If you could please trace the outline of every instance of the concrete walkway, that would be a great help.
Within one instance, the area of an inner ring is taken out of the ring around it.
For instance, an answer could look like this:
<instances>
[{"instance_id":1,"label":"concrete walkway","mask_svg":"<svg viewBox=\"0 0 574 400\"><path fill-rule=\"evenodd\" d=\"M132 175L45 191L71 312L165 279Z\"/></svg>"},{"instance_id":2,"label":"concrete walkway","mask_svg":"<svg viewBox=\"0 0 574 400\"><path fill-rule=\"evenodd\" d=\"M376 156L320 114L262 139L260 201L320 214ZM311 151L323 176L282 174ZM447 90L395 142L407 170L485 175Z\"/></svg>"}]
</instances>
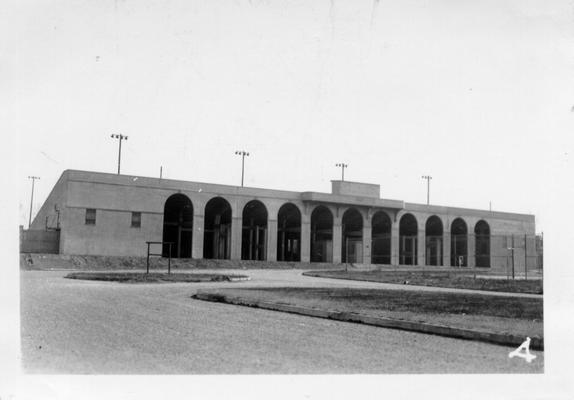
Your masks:
<instances>
[{"instance_id":1,"label":"concrete walkway","mask_svg":"<svg viewBox=\"0 0 574 400\"><path fill-rule=\"evenodd\" d=\"M432 292L446 292L476 294L488 296L520 297L525 298L542 298L543 295L523 293L497 292L491 291L464 289L435 287L429 286L403 285L399 284L364 281L342 279L315 277L303 275L306 270L265 270L257 269L253 270L245 269L219 269L207 270L195 270L177 271L182 272L230 273L229 274L241 272L250 276L251 280L245 283L245 287L264 287L262 286L274 287L343 287L376 289L399 290L427 291Z\"/></svg>"}]
</instances>

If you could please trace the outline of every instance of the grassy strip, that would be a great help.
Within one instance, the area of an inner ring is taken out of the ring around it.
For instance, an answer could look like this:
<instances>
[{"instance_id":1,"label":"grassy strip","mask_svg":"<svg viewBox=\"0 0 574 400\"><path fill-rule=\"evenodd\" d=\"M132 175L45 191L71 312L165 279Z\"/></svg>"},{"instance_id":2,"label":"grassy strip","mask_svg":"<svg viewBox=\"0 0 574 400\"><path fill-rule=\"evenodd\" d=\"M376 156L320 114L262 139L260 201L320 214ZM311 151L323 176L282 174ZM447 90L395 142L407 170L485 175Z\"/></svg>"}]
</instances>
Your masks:
<instances>
[{"instance_id":1,"label":"grassy strip","mask_svg":"<svg viewBox=\"0 0 574 400\"><path fill-rule=\"evenodd\" d=\"M341 288L272 288L218 289L213 295L230 296L253 301L308 308L317 310L334 311L345 313L354 313L368 316L394 319L398 320L442 325L465 329L476 329L488 332L506 333L516 335L543 338L543 314L542 299L532 298L521 298L498 296L490 296L434 292L422 292L395 290Z\"/></svg>"},{"instance_id":2,"label":"grassy strip","mask_svg":"<svg viewBox=\"0 0 574 400\"><path fill-rule=\"evenodd\" d=\"M343 305L346 312L350 307L357 312L362 312L383 310L394 311L411 311L430 314L480 315L529 320L542 321L543 317L543 304L542 299L534 298L524 298L497 296L483 296L479 294L466 294L443 292L434 292L403 290L393 290L345 288L307 288L285 287L283 288L239 289L242 293L262 295L267 298L302 301L318 301L327 303L334 309L340 309Z\"/></svg>"},{"instance_id":3,"label":"grassy strip","mask_svg":"<svg viewBox=\"0 0 574 400\"><path fill-rule=\"evenodd\" d=\"M117 273L78 272L66 275L65 278L86 280L111 281L126 283L137 283L188 282L202 282L225 281L231 281L232 279L247 278L247 276L241 275L208 274L174 273L169 274L165 273L133 273L129 272Z\"/></svg>"},{"instance_id":4,"label":"grassy strip","mask_svg":"<svg viewBox=\"0 0 574 400\"><path fill-rule=\"evenodd\" d=\"M389 283L464 289L481 290L503 292L520 293L543 294L543 285L541 280L513 280L499 279L477 278L459 272L455 273L447 272L438 272L434 271L430 272L408 271L403 272L375 271L314 271L304 273L310 276L329 278L343 279Z\"/></svg>"},{"instance_id":5,"label":"grassy strip","mask_svg":"<svg viewBox=\"0 0 574 400\"><path fill-rule=\"evenodd\" d=\"M515 347L521 344L528 337L532 338L531 349L543 350L544 343L542 324L520 322L512 323L516 320L510 320L511 326L503 318L487 317L475 318L469 322L467 317L461 322L460 318L436 318L424 320L417 316L404 318L404 316L390 315L385 316L353 312L343 312L301 305L287 304L283 302L271 302L244 296L239 296L219 291L199 291L193 297L197 299L271 310L348 322L361 323L380 327L405 330L465 339L482 341Z\"/></svg>"}]
</instances>

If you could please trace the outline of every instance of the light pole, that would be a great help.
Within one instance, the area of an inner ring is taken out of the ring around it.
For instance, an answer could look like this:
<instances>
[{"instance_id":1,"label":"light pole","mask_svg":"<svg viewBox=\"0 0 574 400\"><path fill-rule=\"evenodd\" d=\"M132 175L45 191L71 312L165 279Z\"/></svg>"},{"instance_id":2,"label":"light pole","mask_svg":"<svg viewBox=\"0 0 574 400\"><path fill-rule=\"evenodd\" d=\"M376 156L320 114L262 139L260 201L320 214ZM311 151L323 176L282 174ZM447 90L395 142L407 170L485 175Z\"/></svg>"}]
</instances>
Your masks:
<instances>
[{"instance_id":1,"label":"light pole","mask_svg":"<svg viewBox=\"0 0 574 400\"><path fill-rule=\"evenodd\" d=\"M249 156L249 153L243 150L239 151L235 151L236 156L237 155L241 155L242 157L242 165L241 182L241 187L245 186L244 185L244 162L245 156Z\"/></svg>"},{"instance_id":2,"label":"light pole","mask_svg":"<svg viewBox=\"0 0 574 400\"><path fill-rule=\"evenodd\" d=\"M40 177L32 176L28 176L29 179L32 179L32 186L31 197L30 206L29 225L29 230L31 226L32 212L33 200L34 190L34 186L35 180L40 179Z\"/></svg>"},{"instance_id":3,"label":"light pole","mask_svg":"<svg viewBox=\"0 0 574 400\"><path fill-rule=\"evenodd\" d=\"M346 167L347 169L348 165L349 164L342 163L338 163L337 162L336 167L341 167L342 173L342 181L344 181L344 171Z\"/></svg>"},{"instance_id":4,"label":"light pole","mask_svg":"<svg viewBox=\"0 0 574 400\"><path fill-rule=\"evenodd\" d=\"M120 174L121 154L121 146L122 140L127 140L129 136L125 136L121 134L113 134L112 133L111 138L114 138L119 139L119 144L118 163L118 170L117 174Z\"/></svg>"},{"instance_id":5,"label":"light pole","mask_svg":"<svg viewBox=\"0 0 574 400\"><path fill-rule=\"evenodd\" d=\"M427 181L427 205L431 204L430 203L430 181L432 178L432 176L426 175L422 176L422 179L426 179Z\"/></svg>"}]
</instances>

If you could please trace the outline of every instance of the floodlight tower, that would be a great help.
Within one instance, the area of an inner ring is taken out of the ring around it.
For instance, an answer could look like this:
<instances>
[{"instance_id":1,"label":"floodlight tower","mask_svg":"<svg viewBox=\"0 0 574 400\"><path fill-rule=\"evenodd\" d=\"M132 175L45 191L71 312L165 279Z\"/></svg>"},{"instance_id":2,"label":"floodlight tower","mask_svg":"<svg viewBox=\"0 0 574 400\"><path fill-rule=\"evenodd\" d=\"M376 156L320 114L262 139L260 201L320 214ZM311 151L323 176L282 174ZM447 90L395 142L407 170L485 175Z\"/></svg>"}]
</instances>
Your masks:
<instances>
[{"instance_id":1,"label":"floodlight tower","mask_svg":"<svg viewBox=\"0 0 574 400\"><path fill-rule=\"evenodd\" d=\"M243 150L239 150L241 151L235 151L235 154L238 155L242 156L242 163L241 182L241 187L245 186L244 185L244 162L245 156L249 156L249 153Z\"/></svg>"},{"instance_id":2,"label":"floodlight tower","mask_svg":"<svg viewBox=\"0 0 574 400\"><path fill-rule=\"evenodd\" d=\"M428 175L423 175L422 178L427 180L427 205L431 204L430 203L430 181L432 178L432 176Z\"/></svg>"},{"instance_id":3,"label":"floodlight tower","mask_svg":"<svg viewBox=\"0 0 574 400\"><path fill-rule=\"evenodd\" d=\"M336 167L341 167L342 173L342 181L344 181L344 171L346 167L347 169L348 165L349 164L342 163L338 163L337 162Z\"/></svg>"},{"instance_id":4,"label":"floodlight tower","mask_svg":"<svg viewBox=\"0 0 574 400\"><path fill-rule=\"evenodd\" d=\"M120 174L121 154L121 146L122 140L127 140L129 136L125 136L121 134L113 134L112 133L111 138L115 138L119 140L119 144L118 161L118 170L117 174Z\"/></svg>"}]
</instances>

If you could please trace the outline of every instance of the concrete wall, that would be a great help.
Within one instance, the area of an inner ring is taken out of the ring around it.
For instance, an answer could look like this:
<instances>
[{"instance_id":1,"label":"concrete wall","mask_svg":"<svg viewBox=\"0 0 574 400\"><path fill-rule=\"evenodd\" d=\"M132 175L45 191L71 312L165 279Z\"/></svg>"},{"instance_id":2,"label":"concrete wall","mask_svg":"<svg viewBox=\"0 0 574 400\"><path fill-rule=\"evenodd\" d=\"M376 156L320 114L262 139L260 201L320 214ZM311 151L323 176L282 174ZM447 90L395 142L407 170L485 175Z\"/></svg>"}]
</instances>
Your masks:
<instances>
[{"instance_id":1,"label":"concrete wall","mask_svg":"<svg viewBox=\"0 0 574 400\"><path fill-rule=\"evenodd\" d=\"M178 193L184 194L191 200L194 214L192 247L192 258L203 258L204 216L205 207L209 200L215 197L221 197L228 201L232 209L231 259L241 259L242 215L244 206L251 200L260 200L268 211L267 261L275 261L277 251L277 219L280 207L287 203L291 203L298 207L301 213L301 261L308 262L310 257L310 231L311 215L315 207L322 205L328 208L333 215L333 262L341 262L342 230L342 218L345 211L352 207L359 211L363 219L362 263L369 264L371 259L371 221L375 212L382 210L389 216L392 223L392 264L398 264L399 226L401 217L409 212L416 218L418 227L418 250L417 265L425 265L425 225L428 218L434 215L439 217L443 225L443 265L450 265L450 233L452 221L461 217L467 225L469 266L473 266L475 245L474 230L476 223L483 219L489 226L491 234L491 266L495 268L506 268L509 251L505 241L498 239L508 235L522 236L526 234L533 237L535 230L534 216L529 215L407 203L401 201L309 192L304 193L221 185L79 171L66 171L42 208L34 223L56 203L66 204L61 213L61 227L60 250L63 254L94 255L123 255L144 256L146 252L146 241L161 241L163 234L163 215L165 202L172 195ZM96 209L96 225L85 225L86 208ZM131 228L131 212L141 212L142 222L140 228ZM520 252L515 249L515 262L523 262L518 260ZM531 246L534 253L534 241Z\"/></svg>"},{"instance_id":2,"label":"concrete wall","mask_svg":"<svg viewBox=\"0 0 574 400\"><path fill-rule=\"evenodd\" d=\"M30 229L39 230L46 230L46 221L48 221L48 228L57 228L56 222L58 216L57 209L60 210L60 220L61 222L62 213L66 205L67 187L69 177L68 176L68 171L64 171L45 201L33 220Z\"/></svg>"},{"instance_id":3,"label":"concrete wall","mask_svg":"<svg viewBox=\"0 0 574 400\"><path fill-rule=\"evenodd\" d=\"M62 253L74 255L112 255L143 256L147 255L147 248L146 241L162 241L163 213L142 212L140 229L131 227L131 212L108 209L96 209L96 225L85 225L86 208L71 207L66 214L66 218L63 222L65 227L62 231L61 242ZM161 250L156 249L151 251L156 253Z\"/></svg>"},{"instance_id":4,"label":"concrete wall","mask_svg":"<svg viewBox=\"0 0 574 400\"><path fill-rule=\"evenodd\" d=\"M380 195L380 186L376 184L371 184L352 182L337 180L331 181L332 185L332 194L341 195L353 196L370 197L374 198L379 199Z\"/></svg>"},{"instance_id":5,"label":"concrete wall","mask_svg":"<svg viewBox=\"0 0 574 400\"><path fill-rule=\"evenodd\" d=\"M21 228L20 231L20 253L36 253L59 254L59 231L33 230L25 230Z\"/></svg>"}]
</instances>

